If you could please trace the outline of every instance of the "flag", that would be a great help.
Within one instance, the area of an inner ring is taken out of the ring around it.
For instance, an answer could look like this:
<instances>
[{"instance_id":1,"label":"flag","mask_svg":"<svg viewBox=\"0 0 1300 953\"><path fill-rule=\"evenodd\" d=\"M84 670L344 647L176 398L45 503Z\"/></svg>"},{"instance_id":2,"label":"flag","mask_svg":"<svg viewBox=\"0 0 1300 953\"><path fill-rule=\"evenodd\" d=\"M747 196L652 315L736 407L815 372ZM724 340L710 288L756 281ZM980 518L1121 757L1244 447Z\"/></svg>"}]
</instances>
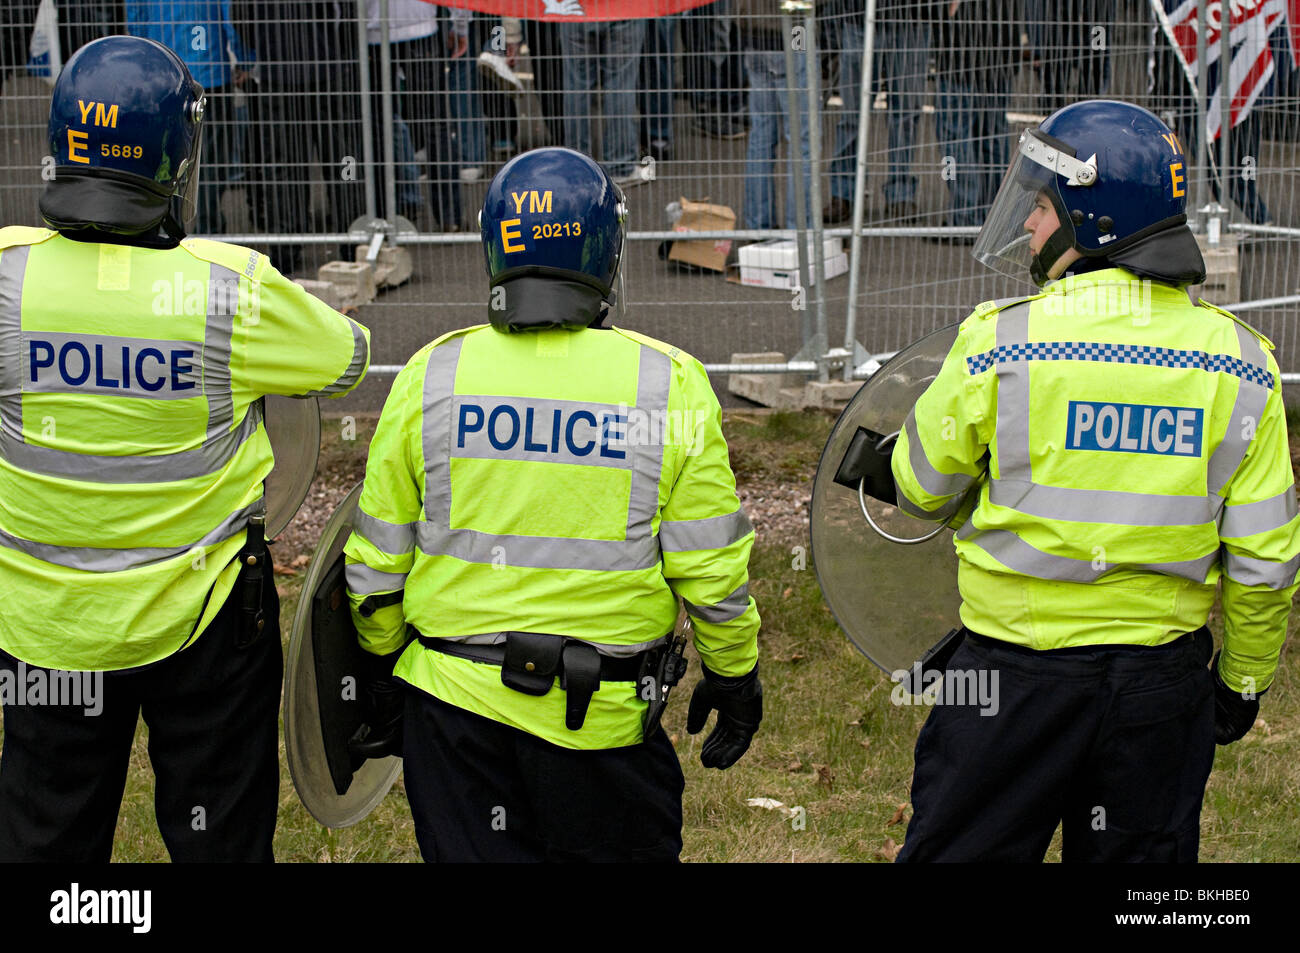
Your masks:
<instances>
[{"instance_id":1,"label":"flag","mask_svg":"<svg viewBox=\"0 0 1300 953\"><path fill-rule=\"evenodd\" d=\"M1231 55L1229 71L1231 124L1234 128L1245 119L1256 100L1273 75L1274 66L1269 37L1284 21L1289 0L1234 0L1226 4L1219 0L1206 2L1206 62L1208 83L1207 126L1211 138L1218 138L1221 122L1221 95L1218 87L1221 21L1225 13L1231 18L1229 36ZM1190 84L1195 88L1197 72L1197 0L1151 0L1154 12L1180 61Z\"/></svg>"},{"instance_id":2,"label":"flag","mask_svg":"<svg viewBox=\"0 0 1300 953\"><path fill-rule=\"evenodd\" d=\"M444 6L458 7L490 14L536 20L557 22L572 21L611 21L659 17L702 6L715 0L425 0Z\"/></svg>"}]
</instances>

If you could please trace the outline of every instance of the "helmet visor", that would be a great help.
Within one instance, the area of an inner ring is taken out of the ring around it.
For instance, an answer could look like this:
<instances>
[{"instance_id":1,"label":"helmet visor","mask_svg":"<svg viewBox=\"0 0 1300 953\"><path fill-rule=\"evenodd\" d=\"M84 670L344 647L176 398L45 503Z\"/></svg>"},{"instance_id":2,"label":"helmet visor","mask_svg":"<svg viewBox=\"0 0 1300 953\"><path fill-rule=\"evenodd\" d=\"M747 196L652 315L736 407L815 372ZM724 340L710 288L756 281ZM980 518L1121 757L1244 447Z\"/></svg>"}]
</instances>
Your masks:
<instances>
[{"instance_id":1,"label":"helmet visor","mask_svg":"<svg viewBox=\"0 0 1300 953\"><path fill-rule=\"evenodd\" d=\"M202 120L206 101L202 88L195 85L196 100L191 110L195 127L191 149L184 171L179 193L181 201L181 213L184 226L188 228L194 221L197 213L199 184L202 163L201 159L204 124Z\"/></svg>"},{"instance_id":2,"label":"helmet visor","mask_svg":"<svg viewBox=\"0 0 1300 953\"><path fill-rule=\"evenodd\" d=\"M1030 218L1041 198L1045 198L1073 245L1073 224L1062 214L1057 195L1057 175L1066 176L1070 184L1091 184L1096 178L1095 159L1080 163L1068 146L1042 136L1037 130L1027 129L1021 134L1017 149L973 249L973 256L983 264L1000 273L1016 278L1028 277L1031 261L1035 253L1031 246L1032 239Z\"/></svg>"}]
</instances>

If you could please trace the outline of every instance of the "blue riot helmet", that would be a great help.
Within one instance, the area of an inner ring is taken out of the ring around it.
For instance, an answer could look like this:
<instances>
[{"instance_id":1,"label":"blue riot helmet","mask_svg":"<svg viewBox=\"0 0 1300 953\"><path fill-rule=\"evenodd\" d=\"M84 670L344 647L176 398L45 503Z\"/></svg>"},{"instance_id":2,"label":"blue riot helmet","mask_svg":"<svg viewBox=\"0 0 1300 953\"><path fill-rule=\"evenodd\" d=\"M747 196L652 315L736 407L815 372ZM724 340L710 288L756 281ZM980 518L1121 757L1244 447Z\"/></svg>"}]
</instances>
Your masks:
<instances>
[{"instance_id":1,"label":"blue riot helmet","mask_svg":"<svg viewBox=\"0 0 1300 953\"><path fill-rule=\"evenodd\" d=\"M92 229L120 235L143 235L162 227L172 239L184 236L184 224L193 218L199 173L204 92L175 52L152 40L133 36L107 36L82 46L66 63L53 90L48 130L50 151L54 159L54 176L42 197L39 208L48 225L61 230Z\"/></svg>"},{"instance_id":2,"label":"blue riot helmet","mask_svg":"<svg viewBox=\"0 0 1300 953\"><path fill-rule=\"evenodd\" d=\"M613 305L623 250L627 214L624 194L600 165L583 154L564 148L543 148L520 154L502 167L490 183L479 220L490 286L489 319L498 330L509 331L555 327L584 328L598 322L604 313L603 305Z\"/></svg>"},{"instance_id":3,"label":"blue riot helmet","mask_svg":"<svg viewBox=\"0 0 1300 953\"><path fill-rule=\"evenodd\" d=\"M1155 115L1140 107L1117 101L1099 100L1076 103L1057 111L1036 128L1022 132L1013 159L972 252L976 258L993 269L1018 278L1028 273L1040 287L1048 281L1053 265L1071 248L1083 258L1076 271L1117 265L1144 276L1178 285L1204 281L1205 271L1200 249L1186 224L1189 163L1179 138ZM1036 255L1031 252L1025 223L1040 195L1050 200L1060 224Z\"/></svg>"}]
</instances>

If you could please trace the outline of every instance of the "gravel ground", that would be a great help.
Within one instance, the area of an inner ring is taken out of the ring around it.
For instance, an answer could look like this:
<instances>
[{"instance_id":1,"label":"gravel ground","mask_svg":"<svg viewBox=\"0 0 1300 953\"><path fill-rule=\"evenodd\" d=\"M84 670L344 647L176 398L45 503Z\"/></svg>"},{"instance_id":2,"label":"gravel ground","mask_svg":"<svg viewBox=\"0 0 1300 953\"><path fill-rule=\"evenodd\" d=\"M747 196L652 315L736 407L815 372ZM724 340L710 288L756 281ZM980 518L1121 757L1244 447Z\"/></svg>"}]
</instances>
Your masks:
<instances>
[{"instance_id":1,"label":"gravel ground","mask_svg":"<svg viewBox=\"0 0 1300 953\"><path fill-rule=\"evenodd\" d=\"M330 515L364 474L364 451L367 441L357 440L357 449L341 450L330 442L330 426L326 425L326 440L316 477L298 514L277 540L274 552L278 576L289 577L299 574L307 564ZM741 474L738 478L737 492L744 508L754 525L758 539L788 541L788 545L806 545L808 533L808 513L815 467L810 465L800 480L776 479Z\"/></svg>"}]
</instances>

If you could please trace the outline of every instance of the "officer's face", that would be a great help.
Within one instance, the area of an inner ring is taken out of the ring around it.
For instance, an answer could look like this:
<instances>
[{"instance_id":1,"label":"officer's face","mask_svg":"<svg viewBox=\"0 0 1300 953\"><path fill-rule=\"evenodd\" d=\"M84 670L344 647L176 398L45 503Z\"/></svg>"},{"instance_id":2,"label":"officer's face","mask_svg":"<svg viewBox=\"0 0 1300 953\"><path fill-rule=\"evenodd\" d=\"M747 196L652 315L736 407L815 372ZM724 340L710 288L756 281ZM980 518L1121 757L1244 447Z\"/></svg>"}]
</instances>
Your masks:
<instances>
[{"instance_id":1,"label":"officer's face","mask_svg":"<svg viewBox=\"0 0 1300 953\"><path fill-rule=\"evenodd\" d=\"M1033 255L1037 256L1060 225L1059 219L1055 208L1046 194L1039 192L1036 198L1035 204L1024 224L1025 230L1030 233L1029 247ZM1057 260L1048 272L1050 278L1058 278L1070 265L1081 257L1077 251L1071 248L1066 250Z\"/></svg>"}]
</instances>

